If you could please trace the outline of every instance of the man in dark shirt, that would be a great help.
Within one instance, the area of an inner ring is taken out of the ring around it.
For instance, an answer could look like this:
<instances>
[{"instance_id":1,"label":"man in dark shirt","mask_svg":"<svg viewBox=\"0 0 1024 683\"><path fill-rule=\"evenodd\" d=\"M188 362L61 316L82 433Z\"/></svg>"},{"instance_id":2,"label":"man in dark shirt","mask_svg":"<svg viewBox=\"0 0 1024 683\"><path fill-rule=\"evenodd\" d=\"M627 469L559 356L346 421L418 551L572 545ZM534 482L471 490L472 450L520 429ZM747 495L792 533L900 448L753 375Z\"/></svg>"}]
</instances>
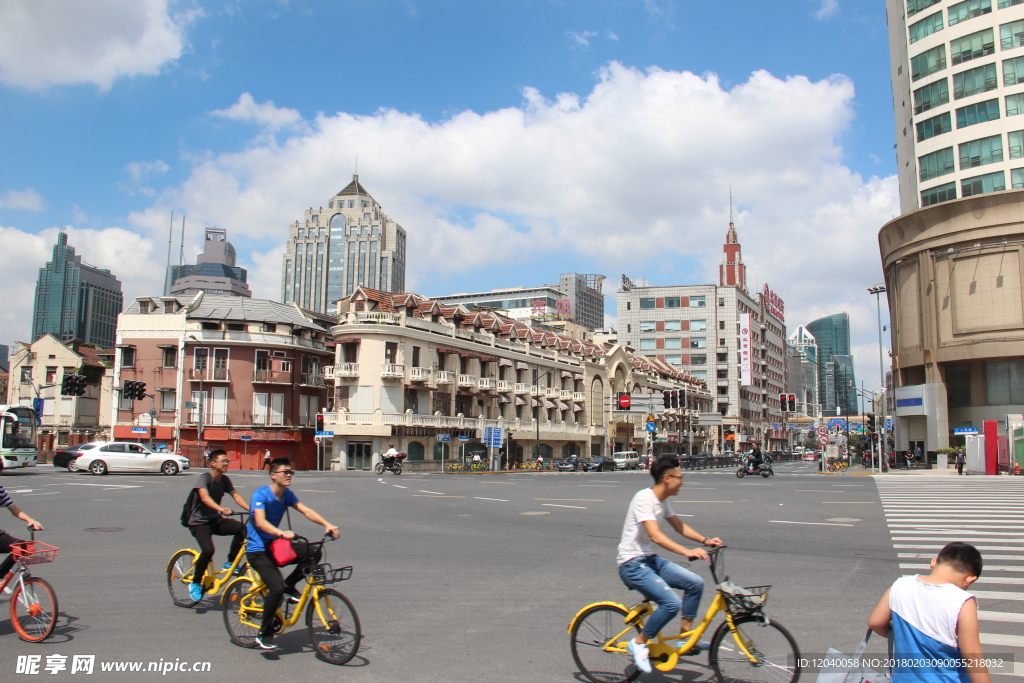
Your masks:
<instances>
[{"instance_id":1,"label":"man in dark shirt","mask_svg":"<svg viewBox=\"0 0 1024 683\"><path fill-rule=\"evenodd\" d=\"M221 506L221 501L225 493L229 494L242 509L248 511L249 507L245 500L238 494L226 473L230 461L224 450L213 450L209 458L209 472L199 475L194 486L198 495L189 520L189 529L199 544L201 552L196 560L190 592L192 599L198 601L203 597L202 579L215 551L212 535L233 536L225 569L229 567L240 549L245 538L245 528L240 521L222 516L233 512L231 508Z\"/></svg>"}]
</instances>

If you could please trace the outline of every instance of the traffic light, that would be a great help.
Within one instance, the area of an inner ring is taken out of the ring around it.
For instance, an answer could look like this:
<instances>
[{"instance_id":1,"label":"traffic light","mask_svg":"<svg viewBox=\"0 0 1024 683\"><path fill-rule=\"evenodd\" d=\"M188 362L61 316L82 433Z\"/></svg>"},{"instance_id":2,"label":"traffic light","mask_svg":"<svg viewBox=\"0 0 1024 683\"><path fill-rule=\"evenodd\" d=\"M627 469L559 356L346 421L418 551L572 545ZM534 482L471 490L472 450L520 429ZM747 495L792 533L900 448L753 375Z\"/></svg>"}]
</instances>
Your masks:
<instances>
[{"instance_id":1,"label":"traffic light","mask_svg":"<svg viewBox=\"0 0 1024 683\"><path fill-rule=\"evenodd\" d=\"M140 400L144 399L146 394L145 391L146 383L138 381L126 380L125 379L122 390L122 398L130 400Z\"/></svg>"},{"instance_id":2,"label":"traffic light","mask_svg":"<svg viewBox=\"0 0 1024 683\"><path fill-rule=\"evenodd\" d=\"M316 431L324 431L324 418L323 414L316 414Z\"/></svg>"},{"instance_id":3,"label":"traffic light","mask_svg":"<svg viewBox=\"0 0 1024 683\"><path fill-rule=\"evenodd\" d=\"M788 400L789 412L796 412L796 398L795 394L788 394Z\"/></svg>"},{"instance_id":4,"label":"traffic light","mask_svg":"<svg viewBox=\"0 0 1024 683\"><path fill-rule=\"evenodd\" d=\"M875 432L876 428L876 421L874 413L867 413L866 417L867 419L867 432L871 433Z\"/></svg>"},{"instance_id":5,"label":"traffic light","mask_svg":"<svg viewBox=\"0 0 1024 683\"><path fill-rule=\"evenodd\" d=\"M788 399L787 394L779 394L779 398L781 410L785 413L788 409Z\"/></svg>"},{"instance_id":6,"label":"traffic light","mask_svg":"<svg viewBox=\"0 0 1024 683\"><path fill-rule=\"evenodd\" d=\"M670 391L671 405L672 408L678 408L679 406L678 391Z\"/></svg>"},{"instance_id":7,"label":"traffic light","mask_svg":"<svg viewBox=\"0 0 1024 683\"><path fill-rule=\"evenodd\" d=\"M663 391L663 403L665 409L671 408L671 391Z\"/></svg>"},{"instance_id":8,"label":"traffic light","mask_svg":"<svg viewBox=\"0 0 1024 683\"><path fill-rule=\"evenodd\" d=\"M86 393L87 381L87 377L83 375L73 375L74 380L73 395L80 396L84 396Z\"/></svg>"},{"instance_id":9,"label":"traffic light","mask_svg":"<svg viewBox=\"0 0 1024 683\"><path fill-rule=\"evenodd\" d=\"M143 400L146 396L146 383L142 382L136 382L135 396L136 400Z\"/></svg>"},{"instance_id":10,"label":"traffic light","mask_svg":"<svg viewBox=\"0 0 1024 683\"><path fill-rule=\"evenodd\" d=\"M73 395L73 388L74 380L72 379L75 375L64 374L62 378L60 394L64 396L68 396Z\"/></svg>"}]
</instances>

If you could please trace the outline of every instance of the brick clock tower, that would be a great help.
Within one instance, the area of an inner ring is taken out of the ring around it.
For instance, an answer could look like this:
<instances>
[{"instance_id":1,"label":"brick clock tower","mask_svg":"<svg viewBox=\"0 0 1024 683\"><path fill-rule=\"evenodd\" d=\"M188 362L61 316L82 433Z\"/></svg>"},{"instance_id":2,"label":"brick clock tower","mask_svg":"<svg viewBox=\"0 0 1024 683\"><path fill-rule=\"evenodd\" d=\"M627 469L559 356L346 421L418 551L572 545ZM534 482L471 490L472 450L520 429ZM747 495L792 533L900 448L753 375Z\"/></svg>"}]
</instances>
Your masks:
<instances>
[{"instance_id":1,"label":"brick clock tower","mask_svg":"<svg viewBox=\"0 0 1024 683\"><path fill-rule=\"evenodd\" d=\"M720 286L735 286L747 293L746 267L742 260L741 250L733 220L731 196L730 198L730 216L729 227L723 249L723 261L720 267Z\"/></svg>"}]
</instances>

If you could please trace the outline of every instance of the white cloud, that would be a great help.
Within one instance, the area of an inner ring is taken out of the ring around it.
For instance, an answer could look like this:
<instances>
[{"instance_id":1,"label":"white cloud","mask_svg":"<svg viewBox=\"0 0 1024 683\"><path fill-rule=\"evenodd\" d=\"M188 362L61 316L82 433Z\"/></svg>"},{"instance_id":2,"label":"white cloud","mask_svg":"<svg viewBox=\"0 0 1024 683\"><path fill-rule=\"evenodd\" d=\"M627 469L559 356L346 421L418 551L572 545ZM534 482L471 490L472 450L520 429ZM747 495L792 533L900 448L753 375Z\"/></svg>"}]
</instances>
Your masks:
<instances>
[{"instance_id":1,"label":"white cloud","mask_svg":"<svg viewBox=\"0 0 1024 683\"><path fill-rule=\"evenodd\" d=\"M821 4L817 11L813 14L816 19L823 20L831 17L837 13L839 9L839 0L821 0Z\"/></svg>"},{"instance_id":2,"label":"white cloud","mask_svg":"<svg viewBox=\"0 0 1024 683\"><path fill-rule=\"evenodd\" d=\"M126 169L134 183L139 183L164 174L171 168L162 159L157 159L153 161L134 161L127 164Z\"/></svg>"},{"instance_id":3,"label":"white cloud","mask_svg":"<svg viewBox=\"0 0 1024 683\"><path fill-rule=\"evenodd\" d=\"M88 222L88 217L86 213L76 204L74 204L72 214L72 222L76 224L80 224Z\"/></svg>"},{"instance_id":4,"label":"white cloud","mask_svg":"<svg viewBox=\"0 0 1024 683\"><path fill-rule=\"evenodd\" d=\"M42 198L34 189L28 188L20 191L10 190L5 191L0 197L0 209L16 209L36 211L42 211L44 208Z\"/></svg>"},{"instance_id":5,"label":"white cloud","mask_svg":"<svg viewBox=\"0 0 1024 683\"><path fill-rule=\"evenodd\" d=\"M251 94L246 92L241 94L237 102L227 109L210 111L211 115L229 119L253 123L270 130L275 130L285 127L292 127L301 122L302 118L300 113L294 109L276 107L272 101L257 104Z\"/></svg>"},{"instance_id":6,"label":"white cloud","mask_svg":"<svg viewBox=\"0 0 1024 683\"><path fill-rule=\"evenodd\" d=\"M568 31L567 34L570 38L574 47L587 49L590 44L590 39L599 35L597 31L583 30L585 31L578 32Z\"/></svg>"},{"instance_id":7,"label":"white cloud","mask_svg":"<svg viewBox=\"0 0 1024 683\"><path fill-rule=\"evenodd\" d=\"M178 58L187 47L185 29L203 14L202 10L193 8L171 16L168 0L92 0L88 2L67 2L60 0L5 0L0 6L0 81L9 85L32 89L42 89L59 84L92 83L107 91L116 79L123 76L154 75L167 63Z\"/></svg>"}]
</instances>

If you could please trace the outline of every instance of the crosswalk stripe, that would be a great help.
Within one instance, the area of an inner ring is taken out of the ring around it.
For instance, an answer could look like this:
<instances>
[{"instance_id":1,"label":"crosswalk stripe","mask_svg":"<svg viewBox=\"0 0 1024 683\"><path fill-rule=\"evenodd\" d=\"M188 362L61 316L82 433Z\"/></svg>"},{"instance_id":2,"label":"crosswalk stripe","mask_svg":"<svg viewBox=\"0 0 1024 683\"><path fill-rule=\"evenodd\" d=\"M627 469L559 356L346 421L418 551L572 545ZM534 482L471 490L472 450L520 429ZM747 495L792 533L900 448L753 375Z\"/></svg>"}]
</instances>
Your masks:
<instances>
[{"instance_id":1,"label":"crosswalk stripe","mask_svg":"<svg viewBox=\"0 0 1024 683\"><path fill-rule=\"evenodd\" d=\"M984 572L995 571L1024 572L1024 567L1004 565L990 565L985 562L983 569ZM929 564L901 563L899 568L910 569L929 569ZM1022 583L1024 583L1024 578L1022 578ZM1020 594L1024 597L1024 592Z\"/></svg>"},{"instance_id":2,"label":"crosswalk stripe","mask_svg":"<svg viewBox=\"0 0 1024 683\"><path fill-rule=\"evenodd\" d=\"M985 621L1012 622L1024 623L1024 613L1014 613L979 610L978 615L980 620Z\"/></svg>"},{"instance_id":3,"label":"crosswalk stripe","mask_svg":"<svg viewBox=\"0 0 1024 683\"><path fill-rule=\"evenodd\" d=\"M1009 646L1024 647L1024 636L1001 634L981 633L980 638L982 644L991 645Z\"/></svg>"}]
</instances>

